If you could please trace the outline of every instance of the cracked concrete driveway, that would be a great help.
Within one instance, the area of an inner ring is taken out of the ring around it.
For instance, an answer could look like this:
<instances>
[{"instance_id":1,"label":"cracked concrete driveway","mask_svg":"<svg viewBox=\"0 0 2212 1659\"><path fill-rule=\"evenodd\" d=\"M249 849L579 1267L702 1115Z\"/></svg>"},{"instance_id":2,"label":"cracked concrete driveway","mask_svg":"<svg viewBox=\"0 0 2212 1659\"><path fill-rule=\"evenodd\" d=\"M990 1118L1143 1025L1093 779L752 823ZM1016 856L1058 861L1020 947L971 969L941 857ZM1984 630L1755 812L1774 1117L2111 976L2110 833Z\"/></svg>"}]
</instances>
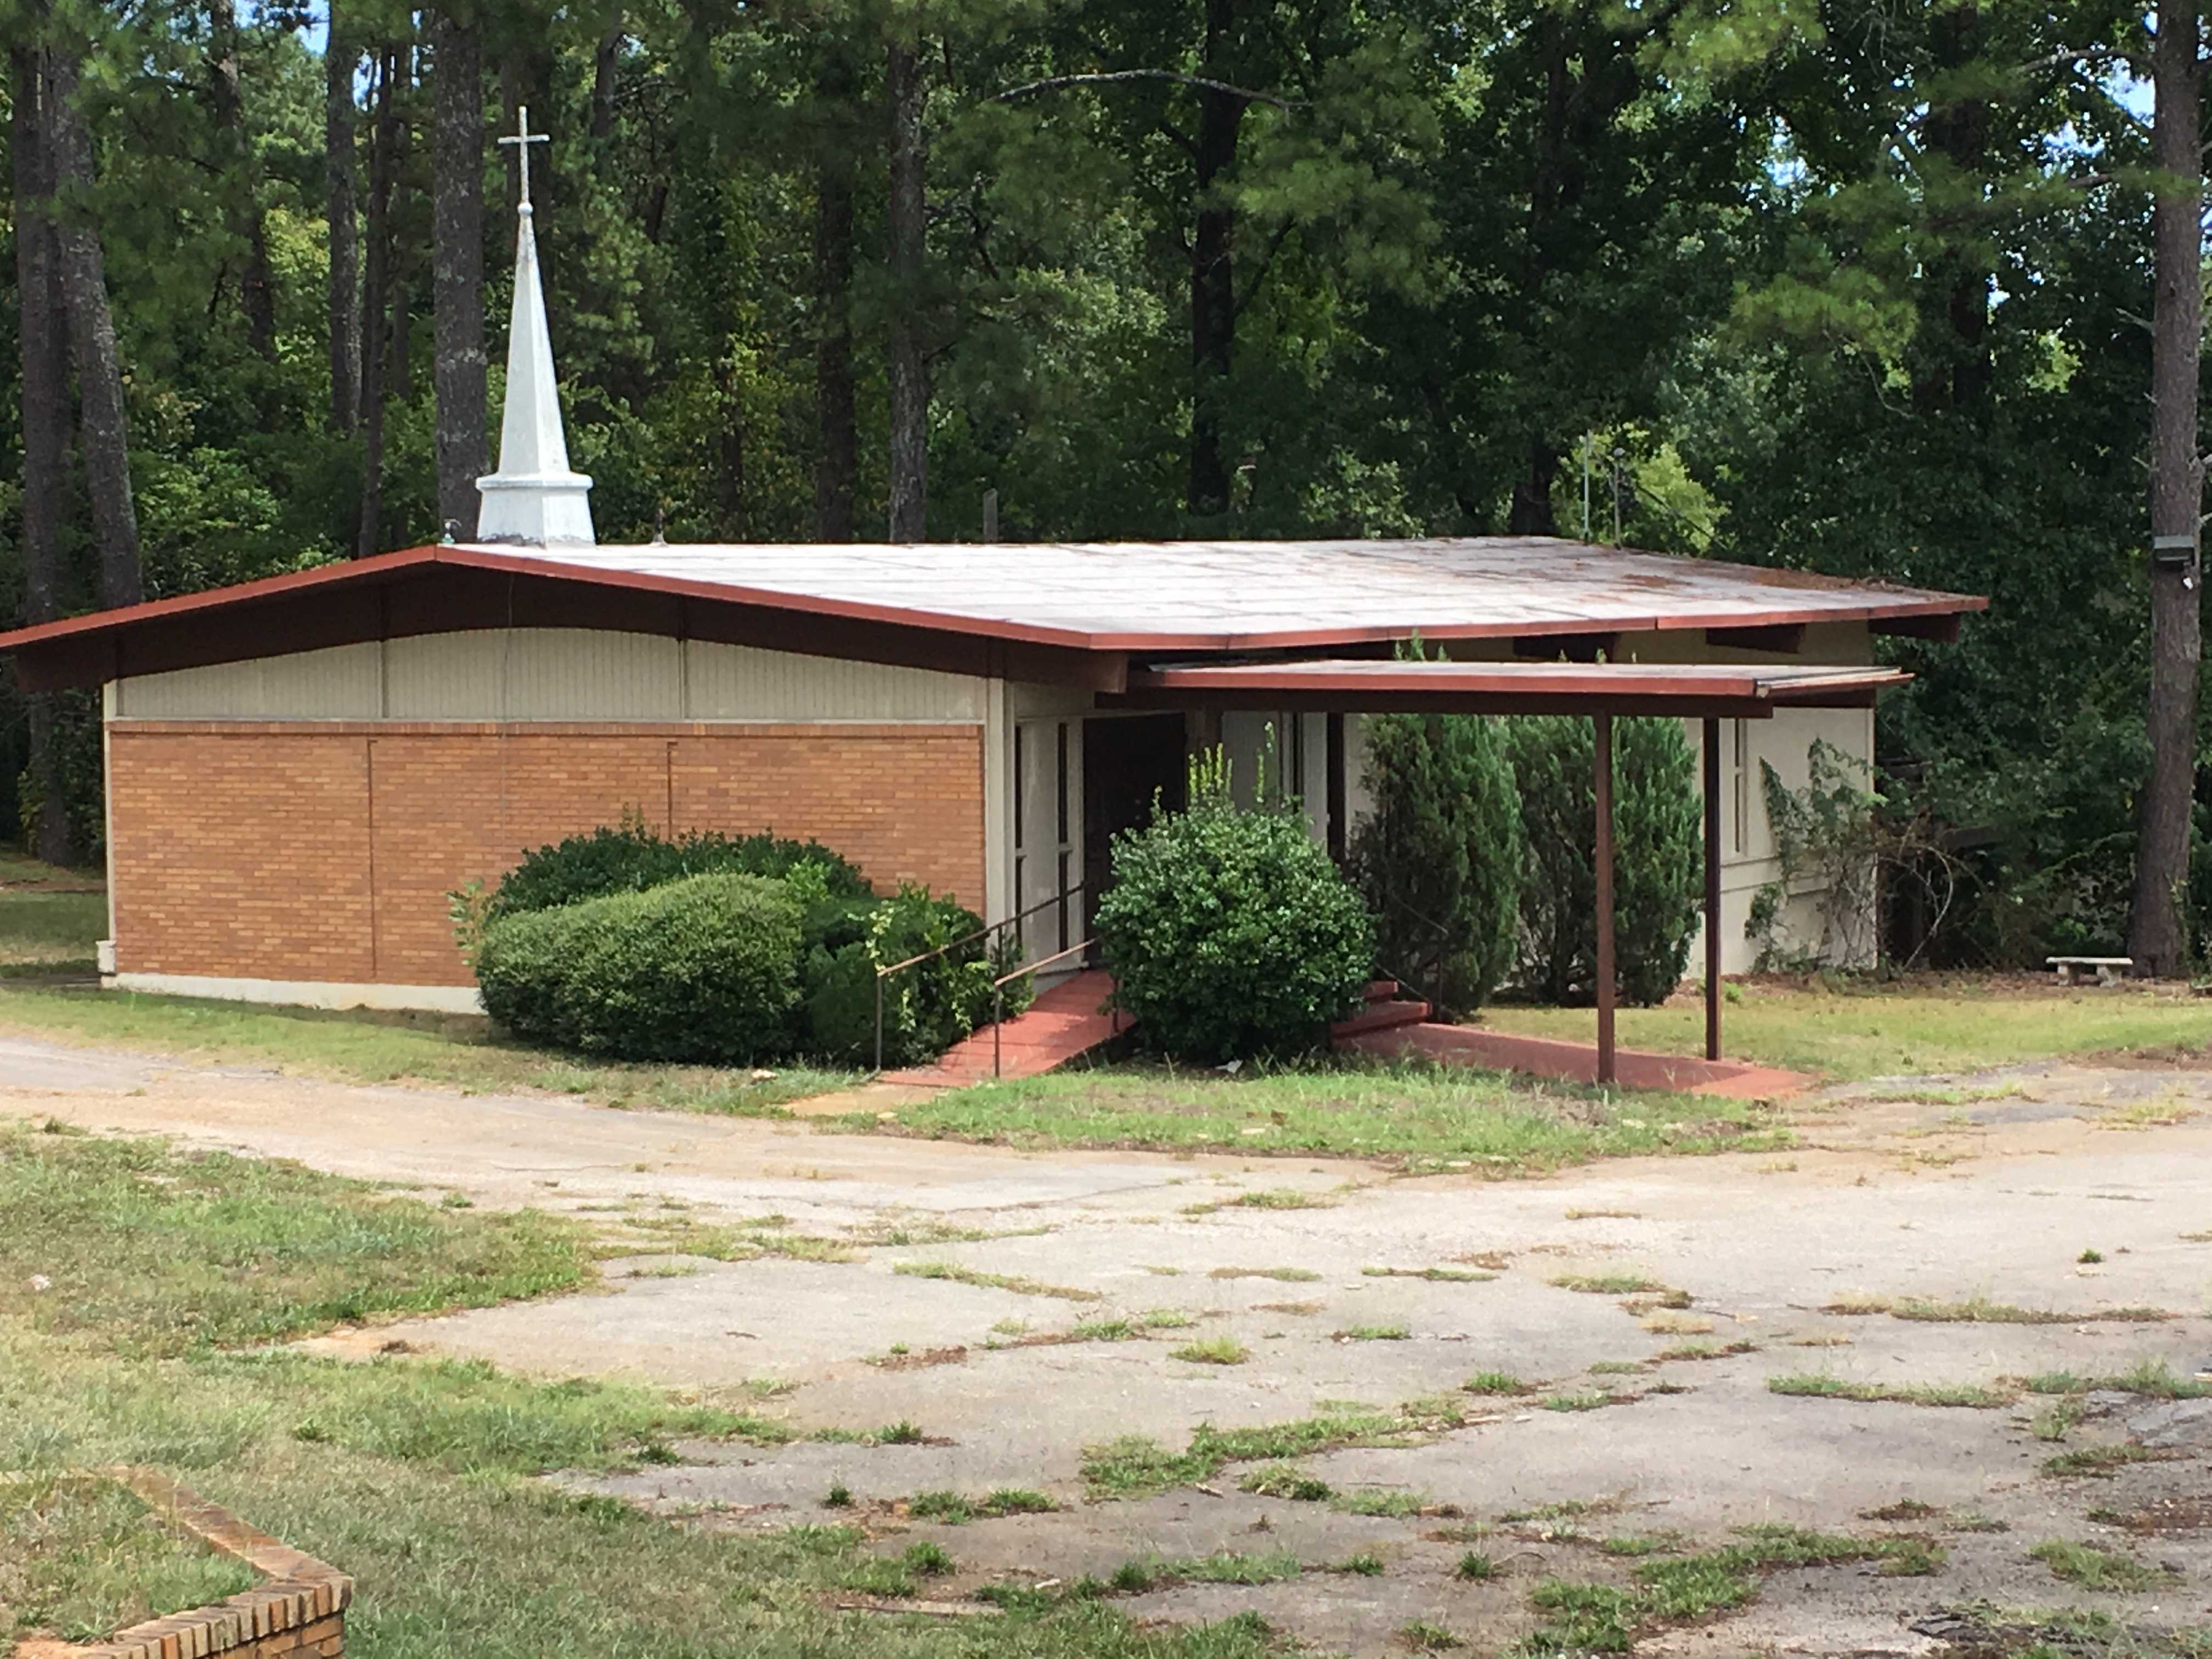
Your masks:
<instances>
[{"instance_id":1,"label":"cracked concrete driveway","mask_svg":"<svg viewBox=\"0 0 2212 1659\"><path fill-rule=\"evenodd\" d=\"M2144 1631L2212 1630L2212 1401L2160 1402L2156 1389L2037 1394L2023 1378L2119 1378L2148 1365L2185 1382L2212 1364L2212 1073L2057 1064L1828 1091L1793 1107L1800 1146L1782 1154L1607 1162L1535 1180L1408 1176L1356 1162L1005 1149L823 1133L806 1124L615 1112L561 1098L361 1087L0 1040L0 1112L234 1146L350 1174L578 1214L621 1248L600 1292L343 1332L309 1346L361 1356L395 1345L550 1375L611 1374L749 1397L799 1433L787 1445L685 1444L678 1464L578 1484L718 1527L858 1521L887 1553L934 1540L957 1565L931 1594L953 1599L987 1583L1048 1583L1228 1552L1304 1569L1274 1583L1226 1583L1163 1569L1122 1575L1130 1612L1180 1620L1249 1609L1324 1651L1385 1652L1417 1620L1492 1645L1530 1628L1530 1588L1547 1577L1630 1586L1638 1561L1731 1540L1759 1523L1930 1540L1948 1554L1932 1577L1891 1576L1867 1562L1771 1571L1752 1605L1648 1638L1652 1652L1935 1652L1933 1612L1976 1602L2100 1610ZM2053 1539L2094 1544L2145 1569L2131 1591L2064 1581L2029 1551ZM1015 1488L1045 1494L1053 1513L917 1518L912 1498ZM906 1423L914 1444L864 1432ZM1303 1489L1269 1460L1292 1452ZM1495 1571L1462 1577L1470 1549Z\"/></svg>"}]
</instances>

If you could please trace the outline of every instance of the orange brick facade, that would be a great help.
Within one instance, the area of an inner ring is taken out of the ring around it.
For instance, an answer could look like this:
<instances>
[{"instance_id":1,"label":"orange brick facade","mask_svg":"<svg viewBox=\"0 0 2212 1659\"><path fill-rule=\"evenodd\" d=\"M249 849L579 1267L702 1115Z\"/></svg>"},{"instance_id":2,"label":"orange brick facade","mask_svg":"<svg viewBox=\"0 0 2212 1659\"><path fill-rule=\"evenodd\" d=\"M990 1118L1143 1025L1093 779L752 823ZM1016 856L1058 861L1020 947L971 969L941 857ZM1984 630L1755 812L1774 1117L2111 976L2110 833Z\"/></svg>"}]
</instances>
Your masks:
<instances>
[{"instance_id":1,"label":"orange brick facade","mask_svg":"<svg viewBox=\"0 0 2212 1659\"><path fill-rule=\"evenodd\" d=\"M883 890L915 880L980 909L985 886L982 727L975 724L775 725L179 721L117 720L109 725L109 791L118 969L120 972L392 985L467 985L471 977L453 943L447 894L477 879L490 886L526 850L638 813L664 834L696 829L815 838L853 860Z\"/></svg>"}]
</instances>

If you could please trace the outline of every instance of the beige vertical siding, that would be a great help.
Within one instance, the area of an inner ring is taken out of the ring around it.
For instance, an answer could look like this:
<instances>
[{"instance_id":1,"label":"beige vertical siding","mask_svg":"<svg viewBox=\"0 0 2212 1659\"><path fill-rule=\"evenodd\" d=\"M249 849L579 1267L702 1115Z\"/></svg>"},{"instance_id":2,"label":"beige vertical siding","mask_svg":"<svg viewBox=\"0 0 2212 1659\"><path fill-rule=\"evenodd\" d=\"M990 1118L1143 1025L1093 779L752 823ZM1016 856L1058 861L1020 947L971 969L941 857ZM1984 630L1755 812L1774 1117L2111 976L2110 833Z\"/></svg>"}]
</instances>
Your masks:
<instances>
[{"instance_id":1,"label":"beige vertical siding","mask_svg":"<svg viewBox=\"0 0 2212 1659\"><path fill-rule=\"evenodd\" d=\"M614 631L518 629L417 636L129 678L115 683L113 713L123 719L666 721L930 723L983 721L986 681L969 677Z\"/></svg>"}]
</instances>

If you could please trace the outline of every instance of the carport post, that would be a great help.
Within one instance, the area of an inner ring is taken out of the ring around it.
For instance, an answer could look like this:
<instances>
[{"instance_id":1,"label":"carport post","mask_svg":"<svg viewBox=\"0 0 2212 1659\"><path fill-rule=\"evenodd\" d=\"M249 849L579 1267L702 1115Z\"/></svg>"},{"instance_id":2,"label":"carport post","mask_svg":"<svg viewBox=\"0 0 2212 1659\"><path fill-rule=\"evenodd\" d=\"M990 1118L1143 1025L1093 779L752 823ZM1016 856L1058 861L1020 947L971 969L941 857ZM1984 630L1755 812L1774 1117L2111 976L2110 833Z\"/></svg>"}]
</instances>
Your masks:
<instances>
[{"instance_id":1,"label":"carport post","mask_svg":"<svg viewBox=\"0 0 2212 1659\"><path fill-rule=\"evenodd\" d=\"M1593 714L1595 843L1594 861L1595 882L1595 993L1597 1016L1597 1083L1608 1085L1615 1081L1615 981L1613 731L1610 713Z\"/></svg>"},{"instance_id":2,"label":"carport post","mask_svg":"<svg viewBox=\"0 0 2212 1659\"><path fill-rule=\"evenodd\" d=\"M1722 967L1721 913L1722 848L1719 748L1722 726L1717 719L1707 718L1702 721L1705 893L1705 1055L1710 1061L1722 1058Z\"/></svg>"}]
</instances>

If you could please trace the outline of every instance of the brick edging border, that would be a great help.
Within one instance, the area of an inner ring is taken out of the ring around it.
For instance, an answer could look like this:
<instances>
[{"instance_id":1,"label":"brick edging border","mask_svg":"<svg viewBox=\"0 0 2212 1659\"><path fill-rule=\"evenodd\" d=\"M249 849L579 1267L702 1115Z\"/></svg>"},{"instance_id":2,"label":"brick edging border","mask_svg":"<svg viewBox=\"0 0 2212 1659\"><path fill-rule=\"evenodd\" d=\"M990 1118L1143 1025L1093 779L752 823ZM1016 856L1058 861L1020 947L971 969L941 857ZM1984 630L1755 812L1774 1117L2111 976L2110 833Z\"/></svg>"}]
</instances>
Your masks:
<instances>
[{"instance_id":1,"label":"brick edging border","mask_svg":"<svg viewBox=\"0 0 2212 1659\"><path fill-rule=\"evenodd\" d=\"M171 1524L216 1550L241 1560L264 1576L263 1582L224 1601L138 1624L100 1642L81 1644L33 1638L16 1644L15 1659L205 1659L246 1649L260 1657L287 1652L331 1659L343 1651L343 1614L353 1598L352 1577L249 1525L155 1469L125 1465L89 1471L82 1478L112 1480L137 1494Z\"/></svg>"}]
</instances>

